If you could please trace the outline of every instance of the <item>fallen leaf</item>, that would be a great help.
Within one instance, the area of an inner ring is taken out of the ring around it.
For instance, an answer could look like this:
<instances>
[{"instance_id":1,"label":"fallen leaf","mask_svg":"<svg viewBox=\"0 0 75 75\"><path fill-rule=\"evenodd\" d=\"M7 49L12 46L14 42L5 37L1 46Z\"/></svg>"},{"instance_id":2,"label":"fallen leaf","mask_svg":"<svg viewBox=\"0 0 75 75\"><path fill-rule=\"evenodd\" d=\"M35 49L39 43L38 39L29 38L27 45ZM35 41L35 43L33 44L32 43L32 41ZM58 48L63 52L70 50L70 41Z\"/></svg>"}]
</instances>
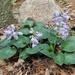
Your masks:
<instances>
[{"instance_id":1,"label":"fallen leaf","mask_svg":"<svg viewBox=\"0 0 75 75\"><path fill-rule=\"evenodd\" d=\"M6 65L6 62L2 59L0 59L0 66Z\"/></svg>"},{"instance_id":2,"label":"fallen leaf","mask_svg":"<svg viewBox=\"0 0 75 75\"><path fill-rule=\"evenodd\" d=\"M17 60L19 61L15 63L14 66L15 67L23 64L24 60L20 58Z\"/></svg>"},{"instance_id":3,"label":"fallen leaf","mask_svg":"<svg viewBox=\"0 0 75 75\"><path fill-rule=\"evenodd\" d=\"M21 70L16 74L18 75L22 75L22 71Z\"/></svg>"},{"instance_id":4,"label":"fallen leaf","mask_svg":"<svg viewBox=\"0 0 75 75\"><path fill-rule=\"evenodd\" d=\"M4 72L0 71L0 75L3 75L3 73Z\"/></svg>"},{"instance_id":5,"label":"fallen leaf","mask_svg":"<svg viewBox=\"0 0 75 75\"><path fill-rule=\"evenodd\" d=\"M7 67L6 65L6 70L9 71L13 71L14 70L13 66L9 65Z\"/></svg>"},{"instance_id":6,"label":"fallen leaf","mask_svg":"<svg viewBox=\"0 0 75 75\"><path fill-rule=\"evenodd\" d=\"M46 68L45 75L50 75L48 68L47 70Z\"/></svg>"},{"instance_id":7,"label":"fallen leaf","mask_svg":"<svg viewBox=\"0 0 75 75\"><path fill-rule=\"evenodd\" d=\"M28 70L25 74L26 75L28 74Z\"/></svg>"}]
</instances>

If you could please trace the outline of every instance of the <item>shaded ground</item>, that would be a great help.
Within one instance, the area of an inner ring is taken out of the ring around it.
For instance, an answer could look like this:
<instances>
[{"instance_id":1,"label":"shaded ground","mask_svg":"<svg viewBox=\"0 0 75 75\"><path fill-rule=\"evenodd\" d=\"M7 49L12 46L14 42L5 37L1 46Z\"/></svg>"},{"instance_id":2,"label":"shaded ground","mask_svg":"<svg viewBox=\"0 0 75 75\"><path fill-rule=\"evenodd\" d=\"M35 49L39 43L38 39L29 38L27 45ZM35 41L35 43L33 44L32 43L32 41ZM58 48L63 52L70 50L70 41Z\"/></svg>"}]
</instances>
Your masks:
<instances>
[{"instance_id":1,"label":"shaded ground","mask_svg":"<svg viewBox=\"0 0 75 75\"><path fill-rule=\"evenodd\" d=\"M26 60L19 59L17 60L18 57L9 59L10 60L6 60L4 61L0 59L0 75L75 75L75 65L67 65L69 66L65 65L59 66L51 59L45 56L44 55L42 59L42 57L39 59L35 59L32 57L33 58L29 58ZM63 3L63 6L61 2L61 4L59 4L62 8L64 11L69 12L67 13L71 16L69 24L70 28L74 27L75 23L75 7L74 3L73 6L70 2L74 1L73 4L75 1L73 0L68 0L71 1L66 4ZM13 5L13 10L19 7L24 0L18 0L17 2L13 4L14 6ZM4 38L3 33L4 28L3 28L1 29L0 30L0 40L2 40ZM17 14L18 16L18 11Z\"/></svg>"}]
</instances>

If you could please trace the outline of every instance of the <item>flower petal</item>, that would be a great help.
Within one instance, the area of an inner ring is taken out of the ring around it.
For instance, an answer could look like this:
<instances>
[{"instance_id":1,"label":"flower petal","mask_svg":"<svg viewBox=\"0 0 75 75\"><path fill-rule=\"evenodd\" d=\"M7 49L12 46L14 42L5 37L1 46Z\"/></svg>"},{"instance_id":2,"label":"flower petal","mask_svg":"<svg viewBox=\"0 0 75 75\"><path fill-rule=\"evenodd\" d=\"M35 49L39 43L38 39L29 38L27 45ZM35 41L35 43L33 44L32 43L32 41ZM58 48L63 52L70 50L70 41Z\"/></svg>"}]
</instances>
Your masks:
<instances>
[{"instance_id":1,"label":"flower petal","mask_svg":"<svg viewBox=\"0 0 75 75\"><path fill-rule=\"evenodd\" d=\"M36 47L38 45L33 43L32 46L32 48Z\"/></svg>"},{"instance_id":2,"label":"flower petal","mask_svg":"<svg viewBox=\"0 0 75 75\"><path fill-rule=\"evenodd\" d=\"M43 33L38 32L36 32L36 34L35 38L39 40L40 38L41 40L42 34Z\"/></svg>"},{"instance_id":3,"label":"flower petal","mask_svg":"<svg viewBox=\"0 0 75 75\"><path fill-rule=\"evenodd\" d=\"M55 11L54 14L55 17L57 17L61 14L57 11Z\"/></svg>"},{"instance_id":4,"label":"flower petal","mask_svg":"<svg viewBox=\"0 0 75 75\"><path fill-rule=\"evenodd\" d=\"M11 27L14 31L15 29L16 28L14 24L11 24Z\"/></svg>"},{"instance_id":5,"label":"flower petal","mask_svg":"<svg viewBox=\"0 0 75 75\"><path fill-rule=\"evenodd\" d=\"M32 37L30 41L32 43L37 44L35 45L39 44L39 41L34 37Z\"/></svg>"},{"instance_id":6,"label":"flower petal","mask_svg":"<svg viewBox=\"0 0 75 75\"><path fill-rule=\"evenodd\" d=\"M15 39L16 40L18 40L18 36L16 32L15 33L14 31L13 36Z\"/></svg>"},{"instance_id":7,"label":"flower petal","mask_svg":"<svg viewBox=\"0 0 75 75\"><path fill-rule=\"evenodd\" d=\"M23 33L21 32L17 32L18 35L23 35Z\"/></svg>"}]
</instances>

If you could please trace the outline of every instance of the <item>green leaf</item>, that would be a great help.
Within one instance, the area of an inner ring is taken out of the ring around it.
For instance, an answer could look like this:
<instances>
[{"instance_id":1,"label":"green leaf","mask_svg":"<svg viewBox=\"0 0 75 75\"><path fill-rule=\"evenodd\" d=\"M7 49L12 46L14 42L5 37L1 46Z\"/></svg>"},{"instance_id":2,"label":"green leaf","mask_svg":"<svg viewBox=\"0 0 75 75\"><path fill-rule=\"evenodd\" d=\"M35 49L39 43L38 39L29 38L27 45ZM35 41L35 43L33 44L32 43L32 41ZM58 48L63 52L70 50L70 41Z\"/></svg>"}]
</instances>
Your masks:
<instances>
[{"instance_id":1,"label":"green leaf","mask_svg":"<svg viewBox=\"0 0 75 75\"><path fill-rule=\"evenodd\" d=\"M58 34L57 33L56 31L50 28L50 33L54 35Z\"/></svg>"},{"instance_id":2,"label":"green leaf","mask_svg":"<svg viewBox=\"0 0 75 75\"><path fill-rule=\"evenodd\" d=\"M55 57L54 56L54 53L53 52L49 52L50 50L50 46L47 44L40 44L39 47L39 51L43 54L51 58Z\"/></svg>"},{"instance_id":3,"label":"green leaf","mask_svg":"<svg viewBox=\"0 0 75 75\"><path fill-rule=\"evenodd\" d=\"M33 47L35 48L27 48L26 51L28 54L35 54L39 52L39 48L37 47Z\"/></svg>"},{"instance_id":4,"label":"green leaf","mask_svg":"<svg viewBox=\"0 0 75 75\"><path fill-rule=\"evenodd\" d=\"M12 3L16 2L18 0L12 0Z\"/></svg>"},{"instance_id":5,"label":"green leaf","mask_svg":"<svg viewBox=\"0 0 75 75\"><path fill-rule=\"evenodd\" d=\"M42 39L47 39L48 38L50 34L49 29L48 29L41 27L36 26L35 25L34 30L42 33Z\"/></svg>"},{"instance_id":6,"label":"green leaf","mask_svg":"<svg viewBox=\"0 0 75 75\"><path fill-rule=\"evenodd\" d=\"M30 20L26 20L26 22L24 22L20 23L20 26L27 26L32 27L34 25L34 21Z\"/></svg>"},{"instance_id":7,"label":"green leaf","mask_svg":"<svg viewBox=\"0 0 75 75\"><path fill-rule=\"evenodd\" d=\"M54 60L58 65L62 65L64 62L64 54L60 52L59 51L58 55L54 56Z\"/></svg>"},{"instance_id":8,"label":"green leaf","mask_svg":"<svg viewBox=\"0 0 75 75\"><path fill-rule=\"evenodd\" d=\"M20 52L20 57L23 59L25 59L29 57L28 52L27 54L26 50Z\"/></svg>"},{"instance_id":9,"label":"green leaf","mask_svg":"<svg viewBox=\"0 0 75 75\"><path fill-rule=\"evenodd\" d=\"M6 38L0 42L0 46L7 46L11 45L11 41L6 39Z\"/></svg>"},{"instance_id":10,"label":"green leaf","mask_svg":"<svg viewBox=\"0 0 75 75\"><path fill-rule=\"evenodd\" d=\"M62 42L61 47L62 45L62 50L68 52L74 52L75 50L75 36L69 36L67 39Z\"/></svg>"},{"instance_id":11,"label":"green leaf","mask_svg":"<svg viewBox=\"0 0 75 75\"><path fill-rule=\"evenodd\" d=\"M36 47L39 47L39 51L46 50L50 50L50 46L47 44L40 44Z\"/></svg>"},{"instance_id":12,"label":"green leaf","mask_svg":"<svg viewBox=\"0 0 75 75\"><path fill-rule=\"evenodd\" d=\"M75 64L75 53L65 53L64 56L65 56L65 60L64 63L68 65L71 64Z\"/></svg>"},{"instance_id":13,"label":"green leaf","mask_svg":"<svg viewBox=\"0 0 75 75\"><path fill-rule=\"evenodd\" d=\"M45 39L49 38L50 33L49 33L48 29L42 29L41 31L43 35L42 38Z\"/></svg>"},{"instance_id":14,"label":"green leaf","mask_svg":"<svg viewBox=\"0 0 75 75\"><path fill-rule=\"evenodd\" d=\"M49 36L48 39L50 43L56 44L57 38L55 35L51 34L49 35L47 36Z\"/></svg>"},{"instance_id":15,"label":"green leaf","mask_svg":"<svg viewBox=\"0 0 75 75\"><path fill-rule=\"evenodd\" d=\"M45 27L46 25L46 24L42 22L37 22L36 20L35 25L38 27Z\"/></svg>"},{"instance_id":16,"label":"green leaf","mask_svg":"<svg viewBox=\"0 0 75 75\"><path fill-rule=\"evenodd\" d=\"M45 44L39 44L39 45L33 48L27 48L26 51L28 54L35 54L39 52L40 51L45 50L49 50L50 49L49 45Z\"/></svg>"},{"instance_id":17,"label":"green leaf","mask_svg":"<svg viewBox=\"0 0 75 75\"><path fill-rule=\"evenodd\" d=\"M1 50L0 51L0 58L5 59L7 59L13 56L13 54L14 56L17 51L15 48L12 48L8 46L9 47L4 48Z\"/></svg>"},{"instance_id":18,"label":"green leaf","mask_svg":"<svg viewBox=\"0 0 75 75\"><path fill-rule=\"evenodd\" d=\"M51 58L54 58L55 54L52 52L47 51L49 50L43 50L39 52L41 52L41 53Z\"/></svg>"},{"instance_id":19,"label":"green leaf","mask_svg":"<svg viewBox=\"0 0 75 75\"><path fill-rule=\"evenodd\" d=\"M12 42L13 46L14 45L18 48L22 48L26 46L29 42L29 39L28 38L23 36L19 36L19 39L17 40L13 39Z\"/></svg>"},{"instance_id":20,"label":"green leaf","mask_svg":"<svg viewBox=\"0 0 75 75\"><path fill-rule=\"evenodd\" d=\"M20 29L19 32L21 32L26 35L30 34L30 30L26 28L22 28L24 29Z\"/></svg>"},{"instance_id":21,"label":"green leaf","mask_svg":"<svg viewBox=\"0 0 75 75\"><path fill-rule=\"evenodd\" d=\"M57 43L61 43L63 41L62 38L57 38L56 44Z\"/></svg>"}]
</instances>

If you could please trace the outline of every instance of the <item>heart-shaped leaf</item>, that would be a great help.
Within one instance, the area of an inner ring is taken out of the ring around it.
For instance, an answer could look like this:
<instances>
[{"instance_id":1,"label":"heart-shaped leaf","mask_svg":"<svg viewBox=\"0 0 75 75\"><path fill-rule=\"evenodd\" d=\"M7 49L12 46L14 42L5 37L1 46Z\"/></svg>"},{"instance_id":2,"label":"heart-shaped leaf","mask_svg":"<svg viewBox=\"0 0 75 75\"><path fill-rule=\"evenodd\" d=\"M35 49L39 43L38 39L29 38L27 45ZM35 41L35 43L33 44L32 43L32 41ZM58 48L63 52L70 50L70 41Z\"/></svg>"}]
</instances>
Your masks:
<instances>
[{"instance_id":1,"label":"heart-shaped leaf","mask_svg":"<svg viewBox=\"0 0 75 75\"><path fill-rule=\"evenodd\" d=\"M42 28L46 26L46 24L42 22L37 22L36 20L35 25L40 28L41 26Z\"/></svg>"},{"instance_id":2,"label":"heart-shaped leaf","mask_svg":"<svg viewBox=\"0 0 75 75\"><path fill-rule=\"evenodd\" d=\"M29 39L28 38L23 36L19 36L19 39L17 40L13 39L12 42L13 46L14 45L18 48L22 48L26 46L29 42Z\"/></svg>"},{"instance_id":3,"label":"heart-shaped leaf","mask_svg":"<svg viewBox=\"0 0 75 75\"><path fill-rule=\"evenodd\" d=\"M49 50L43 50L39 52L41 52L41 53L51 58L54 58L55 54L52 52L47 51Z\"/></svg>"},{"instance_id":4,"label":"heart-shaped leaf","mask_svg":"<svg viewBox=\"0 0 75 75\"><path fill-rule=\"evenodd\" d=\"M28 54L26 51L27 50L24 50L20 52L20 56L23 60L24 59L28 58L29 55Z\"/></svg>"},{"instance_id":5,"label":"heart-shaped leaf","mask_svg":"<svg viewBox=\"0 0 75 75\"><path fill-rule=\"evenodd\" d=\"M39 48L37 47L33 47L35 48L27 48L26 51L28 54L35 54L39 52Z\"/></svg>"},{"instance_id":6,"label":"heart-shaped leaf","mask_svg":"<svg viewBox=\"0 0 75 75\"><path fill-rule=\"evenodd\" d=\"M34 21L30 20L26 20L26 22L24 22L20 23L20 26L27 26L32 27L34 25Z\"/></svg>"},{"instance_id":7,"label":"heart-shaped leaf","mask_svg":"<svg viewBox=\"0 0 75 75\"><path fill-rule=\"evenodd\" d=\"M69 36L67 39L62 42L61 47L62 45L62 50L66 51L67 52L74 52L75 50L75 36Z\"/></svg>"},{"instance_id":8,"label":"heart-shaped leaf","mask_svg":"<svg viewBox=\"0 0 75 75\"><path fill-rule=\"evenodd\" d=\"M11 41L6 39L6 38L0 42L0 46L6 46L11 45Z\"/></svg>"},{"instance_id":9,"label":"heart-shaped leaf","mask_svg":"<svg viewBox=\"0 0 75 75\"><path fill-rule=\"evenodd\" d=\"M64 63L68 65L71 64L75 64L75 53L65 53L64 56L65 56L65 60Z\"/></svg>"},{"instance_id":10,"label":"heart-shaped leaf","mask_svg":"<svg viewBox=\"0 0 75 75\"><path fill-rule=\"evenodd\" d=\"M57 38L55 35L51 34L49 35L47 36L49 36L48 39L50 43L56 44Z\"/></svg>"},{"instance_id":11,"label":"heart-shaped leaf","mask_svg":"<svg viewBox=\"0 0 75 75\"><path fill-rule=\"evenodd\" d=\"M40 51L45 50L49 50L50 46L49 48L49 45L45 44L39 44L39 45L33 48L27 48L26 51L28 54L35 54L39 52Z\"/></svg>"},{"instance_id":12,"label":"heart-shaped leaf","mask_svg":"<svg viewBox=\"0 0 75 75\"><path fill-rule=\"evenodd\" d=\"M21 32L26 35L30 34L30 30L26 28L22 28L24 29L20 29L19 32Z\"/></svg>"},{"instance_id":13,"label":"heart-shaped leaf","mask_svg":"<svg viewBox=\"0 0 75 75\"><path fill-rule=\"evenodd\" d=\"M17 51L15 48L12 48L8 46L9 47L4 48L1 50L0 51L0 58L5 59L7 59L13 56L13 54L14 56Z\"/></svg>"},{"instance_id":14,"label":"heart-shaped leaf","mask_svg":"<svg viewBox=\"0 0 75 75\"><path fill-rule=\"evenodd\" d=\"M62 52L59 52L57 56L56 54L54 57L54 61L59 65L62 65L64 62L64 58L65 60L64 55Z\"/></svg>"}]
</instances>

